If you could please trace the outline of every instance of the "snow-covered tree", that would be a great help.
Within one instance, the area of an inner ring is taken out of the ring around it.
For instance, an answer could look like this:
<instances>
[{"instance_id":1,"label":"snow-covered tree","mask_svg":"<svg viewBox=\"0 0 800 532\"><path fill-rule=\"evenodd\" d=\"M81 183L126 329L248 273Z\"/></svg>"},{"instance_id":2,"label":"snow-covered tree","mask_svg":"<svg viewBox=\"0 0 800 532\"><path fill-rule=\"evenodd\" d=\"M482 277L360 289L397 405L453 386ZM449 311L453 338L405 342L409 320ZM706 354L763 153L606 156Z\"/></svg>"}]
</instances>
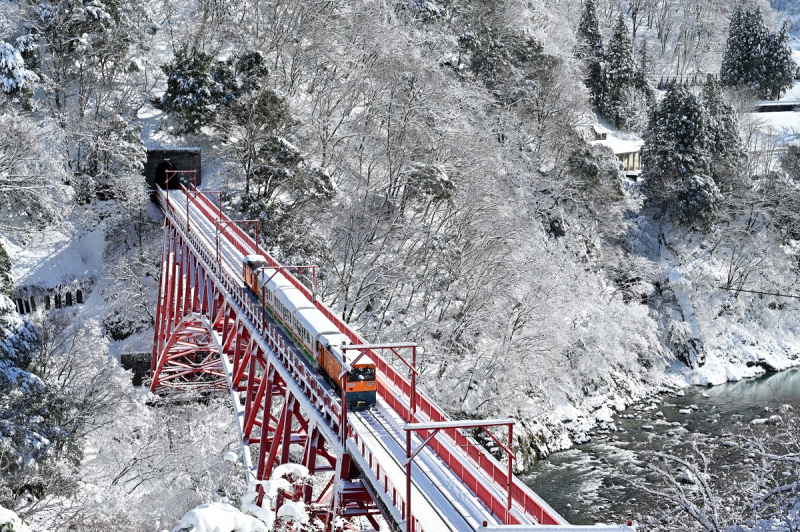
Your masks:
<instances>
[{"instance_id":1,"label":"snow-covered tree","mask_svg":"<svg viewBox=\"0 0 800 532\"><path fill-rule=\"evenodd\" d=\"M602 107L605 93L604 70L605 52L601 33L600 33L596 11L595 0L585 0L576 36L577 42L575 53L576 57L584 62L586 70L585 83L590 92L593 105Z\"/></svg>"},{"instance_id":2,"label":"snow-covered tree","mask_svg":"<svg viewBox=\"0 0 800 532\"><path fill-rule=\"evenodd\" d=\"M653 72L654 67L647 39L642 39L637 54L637 65L636 72L634 76L634 87L642 94L650 106L655 103L655 90L647 79Z\"/></svg>"},{"instance_id":3,"label":"snow-covered tree","mask_svg":"<svg viewBox=\"0 0 800 532\"><path fill-rule=\"evenodd\" d=\"M38 330L28 321L20 318L10 298L3 294L0 301L0 506L13 507L17 497L25 491L27 484L31 490L42 490L41 482L28 481L37 474L38 469L45 469L44 464L36 464L40 460L44 461L50 453L52 446L63 438L63 432L56 422L50 418L46 385L31 372L35 349L39 339Z\"/></svg>"},{"instance_id":4,"label":"snow-covered tree","mask_svg":"<svg viewBox=\"0 0 800 532\"><path fill-rule=\"evenodd\" d=\"M709 140L709 152L711 159L711 172L715 181L720 187L723 193L731 192L735 189L740 189L743 184L741 180L743 173L739 167L739 163L744 159L744 152L740 137L737 117L733 108L725 100L721 87L714 76L709 75L703 88L702 102L706 111Z\"/></svg>"},{"instance_id":5,"label":"snow-covered tree","mask_svg":"<svg viewBox=\"0 0 800 532\"><path fill-rule=\"evenodd\" d=\"M769 99L776 100L782 96L786 90L792 87L797 66L793 58L793 52L789 40L788 23L784 22L779 33L771 34L764 60L765 79L764 86L764 91Z\"/></svg>"},{"instance_id":6,"label":"snow-covered tree","mask_svg":"<svg viewBox=\"0 0 800 532\"><path fill-rule=\"evenodd\" d=\"M202 127L212 124L218 117L218 106L223 105L233 98L230 73L226 65L203 51L185 48L175 50L173 62L161 66L167 78L167 89L160 99L155 103L157 107L167 112L177 120L179 133L198 134Z\"/></svg>"},{"instance_id":7,"label":"snow-covered tree","mask_svg":"<svg viewBox=\"0 0 800 532\"><path fill-rule=\"evenodd\" d=\"M13 97L23 96L29 99L34 85L39 80L39 76L27 66L22 54L31 50L32 39L24 37L19 37L15 46L0 39L0 86L5 93Z\"/></svg>"},{"instance_id":8,"label":"snow-covered tree","mask_svg":"<svg viewBox=\"0 0 800 532\"><path fill-rule=\"evenodd\" d=\"M788 30L785 23L779 34L770 33L760 9L744 10L739 6L732 16L729 32L720 72L720 83L729 86L744 86L756 90L762 98L778 99L787 88L791 88L796 65L792 59L792 53L788 40Z\"/></svg>"},{"instance_id":9,"label":"snow-covered tree","mask_svg":"<svg viewBox=\"0 0 800 532\"><path fill-rule=\"evenodd\" d=\"M763 80L762 61L762 55L768 44L769 38L769 31L763 19L763 15L760 10L752 11L742 9L740 5L731 17L729 32L720 73L720 80L723 85L736 86L741 84L757 88L761 86Z\"/></svg>"},{"instance_id":10,"label":"snow-covered tree","mask_svg":"<svg viewBox=\"0 0 800 532\"><path fill-rule=\"evenodd\" d=\"M482 26L475 28L468 28L458 37L460 48L470 53L469 67L488 87L495 88L507 84L510 78L516 77L514 73L515 69L524 70L531 67L544 51L542 43L530 36L502 30L502 28Z\"/></svg>"},{"instance_id":11,"label":"snow-covered tree","mask_svg":"<svg viewBox=\"0 0 800 532\"><path fill-rule=\"evenodd\" d=\"M303 160L299 150L284 138L291 123L291 116L287 101L270 86L266 61L261 53L253 51L239 53L226 63L229 70L230 97L219 105L220 118L214 125L221 132L231 154L244 178L244 196L251 195L268 203L274 200L278 193L286 190L289 181Z\"/></svg>"},{"instance_id":12,"label":"snow-covered tree","mask_svg":"<svg viewBox=\"0 0 800 532\"><path fill-rule=\"evenodd\" d=\"M614 28L614 32L608 45L605 64L605 88L603 110L604 114L619 128L626 126L624 117L629 107L635 103L629 100L630 89L634 84L636 73L636 67L633 55L633 47L624 15L620 13Z\"/></svg>"},{"instance_id":13,"label":"snow-covered tree","mask_svg":"<svg viewBox=\"0 0 800 532\"><path fill-rule=\"evenodd\" d=\"M800 488L796 480L800 471L797 459L800 443L797 418L792 405L784 404L779 407L780 415L775 414L772 420L777 426L762 428L754 427L743 434L729 434L725 444L726 459L738 462L744 458L748 470L746 475L731 474L717 457L722 453L719 444L692 438L685 452L650 451L647 465L648 475L636 473L634 483L636 488L655 497L659 507L639 525L649 530L701 530L707 532L763 532L794 530L800 525Z\"/></svg>"},{"instance_id":14,"label":"snow-covered tree","mask_svg":"<svg viewBox=\"0 0 800 532\"><path fill-rule=\"evenodd\" d=\"M11 274L11 261L4 247L0 243L0 294L10 296L13 286Z\"/></svg>"},{"instance_id":15,"label":"snow-covered tree","mask_svg":"<svg viewBox=\"0 0 800 532\"><path fill-rule=\"evenodd\" d=\"M71 190L65 185L70 179L65 162L51 146L64 141L54 124L48 120L37 122L23 112L11 107L0 113L0 226L7 230L29 230L42 227L69 212L69 206L61 204L62 200L71 198Z\"/></svg>"},{"instance_id":16,"label":"snow-covered tree","mask_svg":"<svg viewBox=\"0 0 800 532\"><path fill-rule=\"evenodd\" d=\"M707 113L701 101L684 86L672 84L652 116L643 137L642 160L645 188L649 197L665 208L679 206L678 202L686 193L691 198L706 197L703 193L709 190L707 178L691 180L692 176L708 176L711 169L710 142ZM704 201L691 201L681 203L694 210L682 213L683 218L691 220L702 213L693 209L712 204Z\"/></svg>"}]
</instances>

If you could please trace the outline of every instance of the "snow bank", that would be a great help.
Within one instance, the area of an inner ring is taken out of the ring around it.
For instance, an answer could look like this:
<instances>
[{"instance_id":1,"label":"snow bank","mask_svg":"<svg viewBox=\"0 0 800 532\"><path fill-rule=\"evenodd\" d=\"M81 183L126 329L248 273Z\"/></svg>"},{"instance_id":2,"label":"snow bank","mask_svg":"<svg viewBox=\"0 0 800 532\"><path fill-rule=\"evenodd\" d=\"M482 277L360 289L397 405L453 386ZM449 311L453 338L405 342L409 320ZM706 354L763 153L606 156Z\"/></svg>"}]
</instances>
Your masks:
<instances>
[{"instance_id":1,"label":"snow bank","mask_svg":"<svg viewBox=\"0 0 800 532\"><path fill-rule=\"evenodd\" d=\"M308 469L304 466L298 464L288 463L276 467L272 475L272 479L280 479L287 476L296 480L303 478L309 475Z\"/></svg>"},{"instance_id":2,"label":"snow bank","mask_svg":"<svg viewBox=\"0 0 800 532\"><path fill-rule=\"evenodd\" d=\"M305 509L305 505L302 503L289 501L284 503L277 512L277 518L285 518L303 524L307 524L309 521L309 517Z\"/></svg>"},{"instance_id":3,"label":"snow bank","mask_svg":"<svg viewBox=\"0 0 800 532\"><path fill-rule=\"evenodd\" d=\"M16 513L0 506L0 530L10 530L14 532L31 532L31 529L18 517Z\"/></svg>"},{"instance_id":4,"label":"snow bank","mask_svg":"<svg viewBox=\"0 0 800 532\"><path fill-rule=\"evenodd\" d=\"M243 513L229 503L219 502L215 503L202 505L186 513L178 526L170 532L266 532L270 530L266 525L257 519Z\"/></svg>"}]
</instances>

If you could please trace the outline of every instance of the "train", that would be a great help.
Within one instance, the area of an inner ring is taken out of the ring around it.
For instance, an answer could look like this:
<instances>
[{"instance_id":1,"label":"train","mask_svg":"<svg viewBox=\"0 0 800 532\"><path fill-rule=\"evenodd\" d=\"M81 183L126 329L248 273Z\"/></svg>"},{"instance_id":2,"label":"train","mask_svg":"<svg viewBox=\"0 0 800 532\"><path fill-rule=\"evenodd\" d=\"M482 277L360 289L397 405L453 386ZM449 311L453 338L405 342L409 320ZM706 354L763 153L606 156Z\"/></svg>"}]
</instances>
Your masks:
<instances>
[{"instance_id":1,"label":"train","mask_svg":"<svg viewBox=\"0 0 800 532\"><path fill-rule=\"evenodd\" d=\"M243 260L243 279L245 284L276 323L281 326L307 359L338 392L342 392L340 377L344 361L352 369L347 373L345 395L348 407L353 410L367 410L377 402L376 365L366 354L353 363L360 353L355 350L342 350L349 339L297 288L276 268L271 267L263 255L246 255Z\"/></svg>"}]
</instances>

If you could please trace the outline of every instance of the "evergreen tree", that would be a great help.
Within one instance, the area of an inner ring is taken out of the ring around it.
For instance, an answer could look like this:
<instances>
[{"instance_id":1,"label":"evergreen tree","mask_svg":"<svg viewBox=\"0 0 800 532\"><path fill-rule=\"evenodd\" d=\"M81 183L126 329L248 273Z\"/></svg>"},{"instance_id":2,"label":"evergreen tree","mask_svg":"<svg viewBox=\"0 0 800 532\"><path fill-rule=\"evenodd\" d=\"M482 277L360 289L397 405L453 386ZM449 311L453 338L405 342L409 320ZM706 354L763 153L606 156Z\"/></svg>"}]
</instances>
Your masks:
<instances>
[{"instance_id":1,"label":"evergreen tree","mask_svg":"<svg viewBox=\"0 0 800 532\"><path fill-rule=\"evenodd\" d=\"M797 66L792 57L793 52L789 42L788 26L785 21L779 33L771 36L765 60L765 78L764 89L769 99L779 99L783 94L785 90L792 87L794 76Z\"/></svg>"},{"instance_id":2,"label":"evergreen tree","mask_svg":"<svg viewBox=\"0 0 800 532\"><path fill-rule=\"evenodd\" d=\"M162 98L154 103L156 107L169 113L178 120L178 133L198 134L202 127L212 124L218 117L217 107L221 104L226 103L233 98L230 76L227 66L204 52L184 48L175 51L173 62L162 66L163 71L167 77L167 89Z\"/></svg>"},{"instance_id":3,"label":"evergreen tree","mask_svg":"<svg viewBox=\"0 0 800 532\"><path fill-rule=\"evenodd\" d=\"M576 57L584 62L586 66L586 74L585 83L590 92L593 104L601 109L604 101L605 84L603 71L605 57L603 41L599 28L594 0L586 0L584 6L578 28L577 37Z\"/></svg>"},{"instance_id":4,"label":"evergreen tree","mask_svg":"<svg viewBox=\"0 0 800 532\"><path fill-rule=\"evenodd\" d=\"M633 83L635 88L643 94L648 104L652 106L655 101L655 91L648 81L648 76L652 73L653 65L653 61L649 49L647 40L643 38L638 53L638 63L634 77Z\"/></svg>"},{"instance_id":5,"label":"evergreen tree","mask_svg":"<svg viewBox=\"0 0 800 532\"><path fill-rule=\"evenodd\" d=\"M4 247L0 243L0 295L6 295L10 297L13 286L11 272L12 268L10 259Z\"/></svg>"},{"instance_id":6,"label":"evergreen tree","mask_svg":"<svg viewBox=\"0 0 800 532\"><path fill-rule=\"evenodd\" d=\"M625 126L623 116L627 115L627 108L632 104L630 96L636 73L636 67L633 56L633 47L624 16L621 12L615 26L614 33L609 43L606 61L605 101L603 107L605 115L619 128Z\"/></svg>"},{"instance_id":7,"label":"evergreen tree","mask_svg":"<svg viewBox=\"0 0 800 532\"><path fill-rule=\"evenodd\" d=\"M767 43L769 33L759 9L755 12L745 11L739 6L732 16L720 73L720 80L723 85L733 86L746 85L756 89L760 87L763 78L760 67L761 55Z\"/></svg>"},{"instance_id":8,"label":"evergreen tree","mask_svg":"<svg viewBox=\"0 0 800 532\"><path fill-rule=\"evenodd\" d=\"M675 211L684 221L708 223L718 203L719 192L711 175L711 140L709 136L708 114L701 101L684 86L672 84L657 109L652 113L648 127L643 136L642 160L646 194L664 209Z\"/></svg>"},{"instance_id":9,"label":"evergreen tree","mask_svg":"<svg viewBox=\"0 0 800 532\"><path fill-rule=\"evenodd\" d=\"M258 189L256 195L270 202L293 173L301 158L294 147L287 151L285 141L278 138L292 122L288 102L267 85L268 73L266 61L261 53L256 51L246 51L237 54L225 64L230 95L217 111L219 118L214 125L221 133L234 159L240 167L245 180L245 196L251 194L251 183Z\"/></svg>"},{"instance_id":10,"label":"evergreen tree","mask_svg":"<svg viewBox=\"0 0 800 532\"><path fill-rule=\"evenodd\" d=\"M729 34L720 72L720 83L729 86L747 86L758 92L762 98L778 99L785 89L791 87L796 66L791 56L792 52L788 42L788 32L785 25L779 34L770 34L760 10L751 11L738 8L731 19Z\"/></svg>"},{"instance_id":11,"label":"evergreen tree","mask_svg":"<svg viewBox=\"0 0 800 532\"><path fill-rule=\"evenodd\" d=\"M715 181L726 192L735 187L734 178L736 171L737 164L744 157L744 153L738 129L738 121L732 107L724 101L720 85L714 77L709 75L703 89L702 100L707 115L708 141L709 155L711 159L711 171Z\"/></svg>"}]
</instances>

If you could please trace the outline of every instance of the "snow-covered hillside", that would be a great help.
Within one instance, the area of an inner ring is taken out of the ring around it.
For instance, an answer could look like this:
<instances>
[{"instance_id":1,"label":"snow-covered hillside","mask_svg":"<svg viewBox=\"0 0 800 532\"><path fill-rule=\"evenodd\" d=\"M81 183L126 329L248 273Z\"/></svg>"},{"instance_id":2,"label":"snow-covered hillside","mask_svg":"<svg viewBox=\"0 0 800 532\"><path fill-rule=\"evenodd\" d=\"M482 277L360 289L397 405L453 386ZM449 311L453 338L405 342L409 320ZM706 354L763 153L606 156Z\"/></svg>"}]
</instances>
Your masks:
<instances>
[{"instance_id":1,"label":"snow-covered hillside","mask_svg":"<svg viewBox=\"0 0 800 532\"><path fill-rule=\"evenodd\" d=\"M89 410L81 433L50 456L58 473L32 483L20 476L1 496L44 523L102 529L119 516L119 528L173 527L191 507L242 495L235 467L221 459L237 439L224 417L226 403L148 406L145 392L130 389L116 362L122 354L150 352L161 251L160 213L149 200L142 176L147 147L201 147L206 190L223 190L223 203L233 218L258 219L261 245L283 262L319 264L319 296L370 340L420 342L420 386L447 411L457 417L516 416L520 468L550 452L587 439L592 426L611 427L614 412L647 395L692 384L716 384L800 365L797 292L800 239L797 153L784 146L798 135L797 112L748 114L758 90L769 97L785 83L785 71L725 89L724 105L695 87L668 98L648 83L660 73L703 74L731 66L727 28L739 12L726 0L476 2L315 3L296 0L266 2L84 1L5 3L0 8L0 244L10 258L14 298L40 298L27 323L4 295L2 313L13 327L54 333L59 354L91 351L89 374L105 375L118 404L109 411ZM586 135L598 117L644 147L643 159L654 165L638 181L621 175L617 158ZM742 6L764 13L759 47L781 52L781 18L798 16L786 2L754 0ZM14 370L44 381L43 394L69 388L35 361L45 351L32 339L25 360L14 360ZM43 300L72 285L71 306L45 314ZM145 501L172 483L176 496L144 512ZM678 103L698 114L672 116L664 101ZM83 505L105 493L115 498L105 507ZM683 130L647 117L671 117ZM9 384L0 406L21 388ZM692 130L692 142L668 137ZM796 85L782 99L800 99ZM76 337L92 344L66 348ZM739 140L723 134L734 127Z\"/></svg>"}]
</instances>

